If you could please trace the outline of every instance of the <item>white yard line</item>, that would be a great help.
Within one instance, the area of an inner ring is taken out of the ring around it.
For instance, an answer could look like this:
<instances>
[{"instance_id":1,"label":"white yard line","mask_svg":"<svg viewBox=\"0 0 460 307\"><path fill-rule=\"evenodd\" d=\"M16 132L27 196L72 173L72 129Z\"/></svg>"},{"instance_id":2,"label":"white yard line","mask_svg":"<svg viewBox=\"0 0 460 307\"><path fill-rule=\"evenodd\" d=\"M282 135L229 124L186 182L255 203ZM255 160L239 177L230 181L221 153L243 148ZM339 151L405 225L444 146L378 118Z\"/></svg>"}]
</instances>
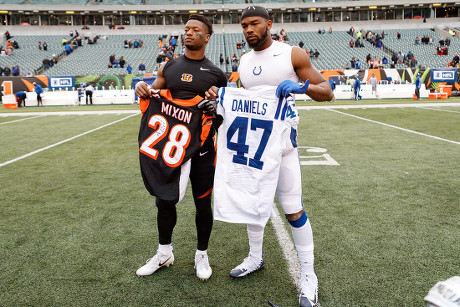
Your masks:
<instances>
[{"instance_id":1,"label":"white yard line","mask_svg":"<svg viewBox=\"0 0 460 307\"><path fill-rule=\"evenodd\" d=\"M39 115L37 116L31 116L33 117L19 119L6 122L0 123L0 125L8 124L16 122L23 121L35 118L42 117L45 115Z\"/></svg>"},{"instance_id":2,"label":"white yard line","mask_svg":"<svg viewBox=\"0 0 460 307\"><path fill-rule=\"evenodd\" d=\"M456 113L460 114L460 111L447 110L443 109L438 109L434 107L430 108L432 107L421 107L421 109L432 110L446 112L452 113Z\"/></svg>"},{"instance_id":3,"label":"white yard line","mask_svg":"<svg viewBox=\"0 0 460 307\"><path fill-rule=\"evenodd\" d=\"M360 104L353 105L336 105L314 106L297 106L297 109L301 110L330 109L357 109L380 108L391 108L420 107L432 107L449 106L453 106L457 107L460 106L460 103L411 103L411 104L408 103L404 104L377 104L359 105Z\"/></svg>"},{"instance_id":4,"label":"white yard line","mask_svg":"<svg viewBox=\"0 0 460 307\"><path fill-rule=\"evenodd\" d=\"M11 160L5 162L0 164L0 167L16 162L41 152L57 146L75 139L88 134L104 128L117 123L125 120L131 117L136 116L139 112L135 113L137 114L133 114L107 124L98 127L85 132L64 140L48 146L39 149L26 154Z\"/></svg>"},{"instance_id":5,"label":"white yard line","mask_svg":"<svg viewBox=\"0 0 460 307\"><path fill-rule=\"evenodd\" d=\"M92 115L115 114L136 114L140 113L140 110L102 110L98 111L67 111L45 112L24 112L4 113L0 113L0 117L19 116L24 116L45 115L53 115L57 116L68 115Z\"/></svg>"},{"instance_id":6,"label":"white yard line","mask_svg":"<svg viewBox=\"0 0 460 307\"><path fill-rule=\"evenodd\" d=\"M460 142L458 142L446 139L431 135L407 129L393 125L387 124L382 122L376 121L362 117L350 114L332 109L328 109L328 111L336 112L337 113L352 117L366 121L382 125L388 127L393 128L407 132L427 137L447 142L458 145L460 145Z\"/></svg>"},{"instance_id":7,"label":"white yard line","mask_svg":"<svg viewBox=\"0 0 460 307\"><path fill-rule=\"evenodd\" d=\"M273 204L273 210L275 214L270 219L275 231L279 244L282 248L283 254L288 266L289 273L294 283L299 291L300 281L301 267L295 247L293 242L291 238L284 225L284 223L276 206L276 204Z\"/></svg>"}]
</instances>

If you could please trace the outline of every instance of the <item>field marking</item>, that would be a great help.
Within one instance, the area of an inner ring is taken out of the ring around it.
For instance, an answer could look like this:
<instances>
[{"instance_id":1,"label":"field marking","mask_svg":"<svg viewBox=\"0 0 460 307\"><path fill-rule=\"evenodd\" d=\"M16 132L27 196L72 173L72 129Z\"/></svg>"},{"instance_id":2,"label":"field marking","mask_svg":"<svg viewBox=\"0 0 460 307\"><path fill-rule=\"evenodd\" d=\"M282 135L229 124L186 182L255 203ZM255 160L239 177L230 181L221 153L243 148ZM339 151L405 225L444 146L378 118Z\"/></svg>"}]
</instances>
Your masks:
<instances>
[{"instance_id":1,"label":"field marking","mask_svg":"<svg viewBox=\"0 0 460 307\"><path fill-rule=\"evenodd\" d=\"M330 111L345 115L352 117L370 122L375 123L392 128L419 135L424 136L435 139L451 143L453 144L460 145L460 142L458 142L442 138L436 136L430 135L412 130L407 129L393 125L384 123L382 122L376 121L362 117L350 114L336 110L330 109L327 110Z\"/></svg>"},{"instance_id":2,"label":"field marking","mask_svg":"<svg viewBox=\"0 0 460 307\"><path fill-rule=\"evenodd\" d=\"M0 113L0 117L19 116L31 116L39 114L42 115L53 115L57 116L68 115L93 115L116 114L132 114L136 113L136 114L140 113L140 110L106 110L92 111L86 110L88 111L66 111L44 112L24 112L4 113Z\"/></svg>"},{"instance_id":3,"label":"field marking","mask_svg":"<svg viewBox=\"0 0 460 307\"><path fill-rule=\"evenodd\" d=\"M44 115L37 115L39 116L34 116L32 117L19 119L6 122L0 123L0 125L2 125L16 122L23 121L31 119L46 116Z\"/></svg>"},{"instance_id":4,"label":"field marking","mask_svg":"<svg viewBox=\"0 0 460 307\"><path fill-rule=\"evenodd\" d=\"M112 122L101 126L90 130L72 137L56 143L42 148L16 158L5 162L0 164L0 167L13 163L31 156L33 155L49 149L70 141L93 132L104 128L122 121L134 116L135 116L139 114L137 113L125 117L121 119Z\"/></svg>"},{"instance_id":5,"label":"field marking","mask_svg":"<svg viewBox=\"0 0 460 307\"><path fill-rule=\"evenodd\" d=\"M460 112L458 111L447 110L434 108L433 106L433 108L427 107L421 107L421 109L432 110L445 112L454 113L459 113L460 115Z\"/></svg>"},{"instance_id":6,"label":"field marking","mask_svg":"<svg viewBox=\"0 0 460 307\"><path fill-rule=\"evenodd\" d=\"M270 219L275 231L276 237L277 235L278 242L282 249L284 257L287 263L289 273L298 291L300 291L300 281L301 267L295 247L293 242L291 238L284 225L284 223L276 206L274 203L272 207L274 212Z\"/></svg>"},{"instance_id":7,"label":"field marking","mask_svg":"<svg viewBox=\"0 0 460 307\"><path fill-rule=\"evenodd\" d=\"M314 106L297 106L297 109L302 110L311 110L334 109L364 109L371 108L369 109L376 108L394 108L417 107L431 107L448 106L452 106L459 107L460 103L413 103L409 104L409 103L402 104L375 104L361 105L357 104L349 105L336 105Z\"/></svg>"}]
</instances>

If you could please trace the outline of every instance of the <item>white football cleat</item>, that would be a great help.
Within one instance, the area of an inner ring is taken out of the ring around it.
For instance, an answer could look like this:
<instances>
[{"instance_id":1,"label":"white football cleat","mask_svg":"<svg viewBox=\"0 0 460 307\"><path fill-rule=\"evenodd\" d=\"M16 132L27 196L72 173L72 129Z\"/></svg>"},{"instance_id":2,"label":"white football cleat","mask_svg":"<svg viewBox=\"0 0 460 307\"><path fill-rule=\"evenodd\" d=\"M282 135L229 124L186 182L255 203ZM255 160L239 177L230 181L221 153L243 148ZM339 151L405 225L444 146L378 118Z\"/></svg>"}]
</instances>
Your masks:
<instances>
[{"instance_id":1,"label":"white football cleat","mask_svg":"<svg viewBox=\"0 0 460 307\"><path fill-rule=\"evenodd\" d=\"M252 258L251 256L247 256L241 264L231 270L229 275L233 278L241 278L264 268L264 262L262 257L260 260Z\"/></svg>"},{"instance_id":2,"label":"white football cleat","mask_svg":"<svg viewBox=\"0 0 460 307\"><path fill-rule=\"evenodd\" d=\"M209 264L209 260L207 254L205 253L203 254L196 254L195 257L195 264L194 268L196 269L196 274L198 278L202 280L206 280L209 279L212 274L212 270Z\"/></svg>"},{"instance_id":3,"label":"white football cleat","mask_svg":"<svg viewBox=\"0 0 460 307\"><path fill-rule=\"evenodd\" d=\"M156 252L158 253L153 257L147 260L145 265L139 268L135 273L139 276L147 276L152 274L156 271L162 267L168 267L174 263L174 256L172 252L169 254L161 254L160 252Z\"/></svg>"},{"instance_id":4,"label":"white football cleat","mask_svg":"<svg viewBox=\"0 0 460 307\"><path fill-rule=\"evenodd\" d=\"M317 277L315 273L311 273L309 274L302 274L301 279L301 292L299 298L299 307L313 307L317 306L318 300L318 284Z\"/></svg>"}]
</instances>

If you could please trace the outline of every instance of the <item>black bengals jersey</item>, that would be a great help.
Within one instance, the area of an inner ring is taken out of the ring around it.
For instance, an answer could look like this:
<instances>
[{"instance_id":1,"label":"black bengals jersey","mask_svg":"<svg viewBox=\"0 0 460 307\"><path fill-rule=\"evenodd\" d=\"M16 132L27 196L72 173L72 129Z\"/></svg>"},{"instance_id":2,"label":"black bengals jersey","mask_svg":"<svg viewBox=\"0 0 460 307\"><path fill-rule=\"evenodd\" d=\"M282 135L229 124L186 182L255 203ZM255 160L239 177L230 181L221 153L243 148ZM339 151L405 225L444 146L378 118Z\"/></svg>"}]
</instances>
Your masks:
<instances>
[{"instance_id":1,"label":"black bengals jersey","mask_svg":"<svg viewBox=\"0 0 460 307\"><path fill-rule=\"evenodd\" d=\"M216 66L209 60L205 57L200 60L192 60L183 55L178 58L168 61L163 68L163 75L166 83L166 87L172 94L174 99L190 99L198 95L204 97L204 93L213 86L224 87L227 85L227 78L223 71Z\"/></svg>"},{"instance_id":2,"label":"black bengals jersey","mask_svg":"<svg viewBox=\"0 0 460 307\"><path fill-rule=\"evenodd\" d=\"M141 99L139 106L143 114L138 137L139 145L139 155L141 172L145 187L151 194L163 200L178 201L179 197L179 182L181 171L181 165L187 161L198 152L209 134L211 125L211 116L203 114L197 105L202 99L198 96L187 100L173 99L169 91L165 90L152 90L153 96L148 100Z\"/></svg>"}]
</instances>

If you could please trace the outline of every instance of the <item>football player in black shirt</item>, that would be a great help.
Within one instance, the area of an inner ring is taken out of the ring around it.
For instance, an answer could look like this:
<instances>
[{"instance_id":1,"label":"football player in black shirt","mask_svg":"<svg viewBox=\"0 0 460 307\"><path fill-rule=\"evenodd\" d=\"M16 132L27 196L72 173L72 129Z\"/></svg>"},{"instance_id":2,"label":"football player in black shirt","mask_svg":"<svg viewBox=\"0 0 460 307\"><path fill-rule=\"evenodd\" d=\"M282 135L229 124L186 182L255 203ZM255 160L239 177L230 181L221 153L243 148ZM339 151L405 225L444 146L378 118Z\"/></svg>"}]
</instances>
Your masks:
<instances>
[{"instance_id":1,"label":"football player in black shirt","mask_svg":"<svg viewBox=\"0 0 460 307\"><path fill-rule=\"evenodd\" d=\"M226 87L227 79L224 73L209 60L205 56L206 46L213 32L212 25L208 19L201 15L193 14L189 18L184 31L185 54L179 58L170 60L158 69L157 78L150 87L156 89L169 89L173 99L191 99L198 95L204 98L208 90L212 87ZM203 144L200 150L189 160L190 166L189 174L184 168L180 179L184 181L184 176L189 176L191 182L193 195L196 208L197 248L195 256L195 266L197 277L204 280L208 279L212 273L207 254L207 248L213 222L211 203L211 195L214 177L215 159L214 132L212 132ZM156 255L149 259L146 264L136 271L137 276L145 276L150 275L163 266L168 266L174 262L174 257L172 251L171 238L177 217L176 204L180 199L172 201L161 199L156 195L157 221L159 236L159 246ZM135 93L140 97L145 99L151 96L150 88L145 82L139 82L136 86ZM213 105L209 104L204 107L212 109Z\"/></svg>"}]
</instances>

